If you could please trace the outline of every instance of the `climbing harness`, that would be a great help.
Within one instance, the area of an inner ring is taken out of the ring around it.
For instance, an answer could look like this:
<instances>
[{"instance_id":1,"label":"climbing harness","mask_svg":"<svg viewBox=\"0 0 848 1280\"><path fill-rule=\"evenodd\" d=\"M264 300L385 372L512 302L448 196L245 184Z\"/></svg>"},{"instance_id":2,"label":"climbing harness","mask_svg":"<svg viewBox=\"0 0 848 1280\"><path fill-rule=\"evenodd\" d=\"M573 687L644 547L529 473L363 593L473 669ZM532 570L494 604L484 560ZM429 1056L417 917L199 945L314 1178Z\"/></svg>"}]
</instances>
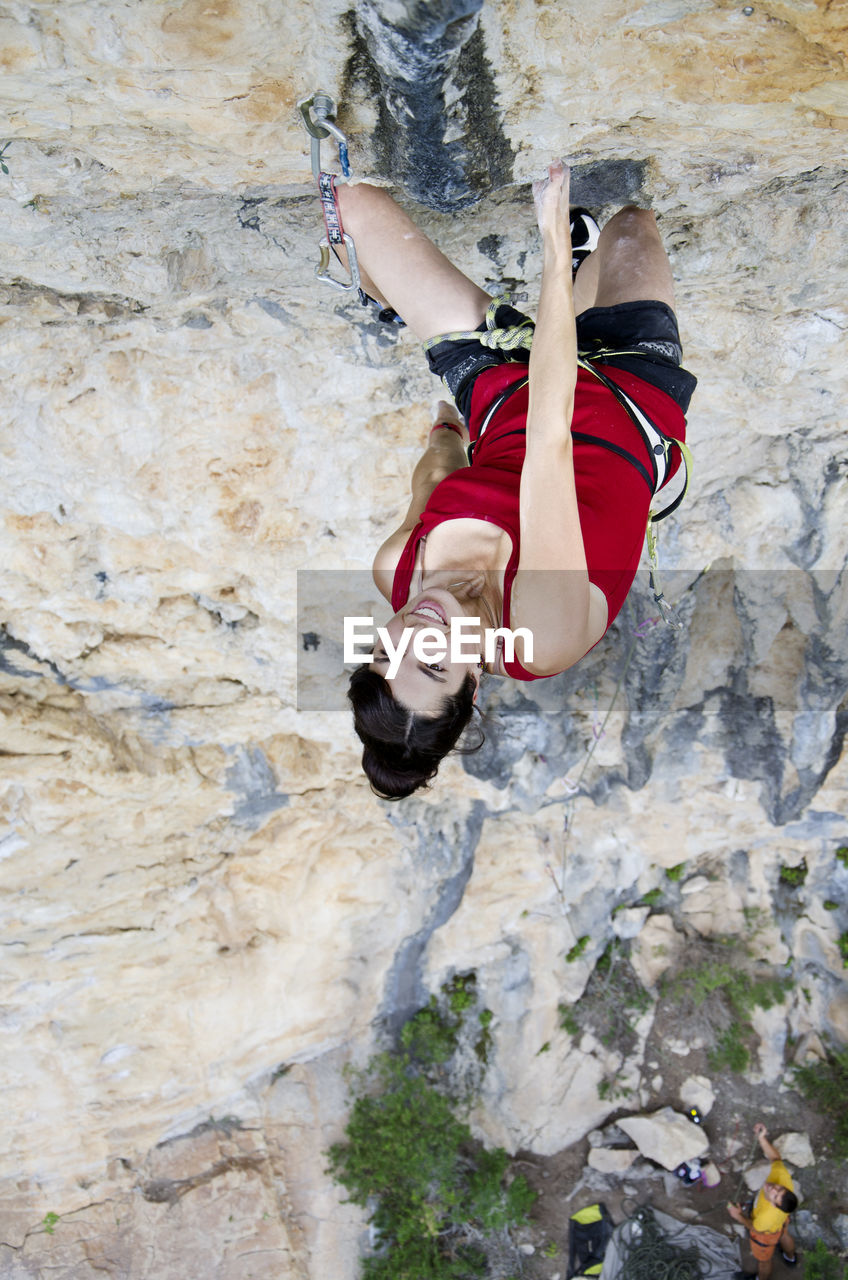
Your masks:
<instances>
[{"instance_id":1,"label":"climbing harness","mask_svg":"<svg viewBox=\"0 0 848 1280\"><path fill-rule=\"evenodd\" d=\"M336 176L321 169L321 141L332 136L337 141L339 161L343 177L348 180L351 176L346 135L334 122L335 104L331 96L321 90L300 101L298 105L304 125L311 138L311 166L318 188L327 236L319 243L320 261L314 272L317 278L344 292L355 290L362 296L359 268L353 238L344 231L336 193ZM342 245L346 249L351 276L350 282L335 280L328 272L331 250L338 256L338 250Z\"/></svg>"},{"instance_id":2,"label":"climbing harness","mask_svg":"<svg viewBox=\"0 0 848 1280\"><path fill-rule=\"evenodd\" d=\"M650 509L646 531L646 540L649 563L649 585L662 620L675 630L681 630L683 625L670 603L666 600L659 576L656 524L679 508L688 490L692 471L692 455L687 445L661 430L615 382L595 366L594 362L608 360L611 356L642 355L637 351L602 349L578 353L577 366L590 373L606 387L629 416L645 441L651 470L630 452L603 438L577 431L572 432L573 439L605 448L623 457L635 467L655 496L662 487L670 471L672 450L676 447L680 453L684 471L684 484L677 496L662 510ZM505 297L492 299L486 312L485 329L440 334L424 343L424 349L442 342L477 340L483 347L504 351L530 350L535 326L526 317L521 323L503 328L497 328L496 317L499 306L510 305ZM488 426L509 398L528 384L529 377L517 380L499 394L488 408L474 443L468 446L469 463Z\"/></svg>"}]
</instances>

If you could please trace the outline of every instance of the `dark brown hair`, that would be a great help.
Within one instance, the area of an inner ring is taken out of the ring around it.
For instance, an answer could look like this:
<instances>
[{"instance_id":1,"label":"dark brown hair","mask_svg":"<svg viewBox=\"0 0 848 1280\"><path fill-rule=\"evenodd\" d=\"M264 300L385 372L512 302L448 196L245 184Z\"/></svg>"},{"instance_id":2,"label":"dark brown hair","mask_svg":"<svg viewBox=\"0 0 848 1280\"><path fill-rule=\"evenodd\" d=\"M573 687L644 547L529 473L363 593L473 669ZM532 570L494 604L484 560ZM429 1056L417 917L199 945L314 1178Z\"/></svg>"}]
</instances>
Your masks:
<instances>
[{"instance_id":1,"label":"dark brown hair","mask_svg":"<svg viewBox=\"0 0 848 1280\"><path fill-rule=\"evenodd\" d=\"M798 1203L797 1196L789 1188L783 1190L779 1203L777 1206L782 1212L789 1214L794 1213Z\"/></svg>"},{"instance_id":2,"label":"dark brown hair","mask_svg":"<svg viewBox=\"0 0 848 1280\"><path fill-rule=\"evenodd\" d=\"M479 742L456 747L472 717L476 684L474 676L469 672L458 692L448 695L439 716L426 717L412 711L393 698L390 683L367 665L361 665L351 674L348 695L353 708L355 730L364 745L362 764L374 792L383 799L401 800L433 779L443 758L454 749L464 752L478 750L485 738L479 730Z\"/></svg>"}]
</instances>

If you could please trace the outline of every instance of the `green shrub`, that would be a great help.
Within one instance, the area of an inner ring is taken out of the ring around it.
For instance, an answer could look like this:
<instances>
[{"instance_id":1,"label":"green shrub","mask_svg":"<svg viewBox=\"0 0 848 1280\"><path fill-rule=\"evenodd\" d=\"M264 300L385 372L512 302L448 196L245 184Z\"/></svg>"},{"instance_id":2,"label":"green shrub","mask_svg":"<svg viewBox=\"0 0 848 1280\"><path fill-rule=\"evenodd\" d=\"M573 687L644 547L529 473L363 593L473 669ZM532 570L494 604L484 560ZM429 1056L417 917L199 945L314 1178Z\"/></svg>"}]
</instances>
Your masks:
<instances>
[{"instance_id":1,"label":"green shrub","mask_svg":"<svg viewBox=\"0 0 848 1280\"><path fill-rule=\"evenodd\" d=\"M818 1061L796 1067L794 1073L796 1085L808 1100L815 1105L820 1114L828 1118L831 1128L831 1145L836 1155L841 1158L848 1158L848 1109L845 1104L848 1093L848 1047L829 1054L825 1061Z\"/></svg>"},{"instance_id":2,"label":"green shrub","mask_svg":"<svg viewBox=\"0 0 848 1280\"><path fill-rule=\"evenodd\" d=\"M837 848L835 856L844 866L848 867L848 846L844 845Z\"/></svg>"},{"instance_id":3,"label":"green shrub","mask_svg":"<svg viewBox=\"0 0 848 1280\"><path fill-rule=\"evenodd\" d=\"M493 1043L493 1038L490 1026L494 1016L491 1010L484 1007L479 1013L478 1018L481 1029L480 1033L474 1044L475 1053L481 1063L487 1064L489 1053Z\"/></svg>"},{"instance_id":4,"label":"green shrub","mask_svg":"<svg viewBox=\"0 0 848 1280\"><path fill-rule=\"evenodd\" d=\"M840 906L839 902L829 899L823 901L823 905L824 909L831 912L838 910Z\"/></svg>"},{"instance_id":5,"label":"green shrub","mask_svg":"<svg viewBox=\"0 0 848 1280\"><path fill-rule=\"evenodd\" d=\"M612 1101L628 1097L631 1091L622 1084L620 1076L617 1072L611 1076L606 1077L600 1081L597 1087L598 1098L603 1101Z\"/></svg>"},{"instance_id":6,"label":"green shrub","mask_svg":"<svg viewBox=\"0 0 848 1280\"><path fill-rule=\"evenodd\" d=\"M662 982L662 992L684 1035L710 1038L714 1047L707 1053L710 1069L744 1072L749 1064L755 1037L751 1015L755 1008L768 1009L782 1002L793 983L792 978L784 972L752 966L746 945L738 939L714 938L699 945L700 958Z\"/></svg>"},{"instance_id":7,"label":"green shrub","mask_svg":"<svg viewBox=\"0 0 848 1280\"><path fill-rule=\"evenodd\" d=\"M652 907L657 905L661 901L663 896L662 889L658 887L646 892L639 901L638 905Z\"/></svg>"},{"instance_id":8,"label":"green shrub","mask_svg":"<svg viewBox=\"0 0 848 1280\"><path fill-rule=\"evenodd\" d=\"M561 1003L557 1006L560 1017L560 1025L570 1036L575 1037L579 1034L580 1028L575 1014L572 1007Z\"/></svg>"},{"instance_id":9,"label":"green shrub","mask_svg":"<svg viewBox=\"0 0 848 1280\"><path fill-rule=\"evenodd\" d=\"M802 859L800 863L795 866L785 865L781 866L779 878L781 883L784 883L792 887L800 887L804 882L808 874L808 870L806 860Z\"/></svg>"},{"instance_id":10,"label":"green shrub","mask_svg":"<svg viewBox=\"0 0 848 1280\"><path fill-rule=\"evenodd\" d=\"M721 992L740 1019L747 1021L752 1008L759 1007L767 1010L780 1002L793 985L791 977L747 972L729 961L710 959L699 965L686 968L679 972L671 982L665 984L664 989L679 998L687 994L698 1008L712 993Z\"/></svg>"},{"instance_id":11,"label":"green shrub","mask_svg":"<svg viewBox=\"0 0 848 1280\"><path fill-rule=\"evenodd\" d=\"M666 869L665 875L670 881L675 882L679 881L683 876L687 864L684 862L681 863Z\"/></svg>"},{"instance_id":12,"label":"green shrub","mask_svg":"<svg viewBox=\"0 0 848 1280\"><path fill-rule=\"evenodd\" d=\"M460 1019L447 1017L441 1012L436 995L432 995L427 1006L414 1015L404 1026L401 1032L401 1044L417 1062L427 1065L445 1063L457 1046Z\"/></svg>"},{"instance_id":13,"label":"green shrub","mask_svg":"<svg viewBox=\"0 0 848 1280\"><path fill-rule=\"evenodd\" d=\"M651 996L641 985L629 961L629 945L616 939L607 946L598 960L582 997L570 1007L559 1004L560 1025L573 1036L586 1029L590 1030L606 1045L614 1045L625 1053L634 1047L636 1042L635 1022L653 1003Z\"/></svg>"},{"instance_id":14,"label":"green shrub","mask_svg":"<svg viewBox=\"0 0 848 1280\"><path fill-rule=\"evenodd\" d=\"M416 1075L407 1055L376 1057L358 1080L359 1095L355 1099L343 1142L332 1145L329 1152L329 1172L348 1192L351 1200L364 1208L377 1201L370 1220L378 1232L379 1252L363 1261L364 1280L460 1280L485 1274L485 1257L479 1246L479 1237L524 1222L535 1196L521 1175L505 1186L508 1158L502 1149L488 1151L472 1142L469 1128L455 1116L451 1102L422 1076Z\"/></svg>"},{"instance_id":15,"label":"green shrub","mask_svg":"<svg viewBox=\"0 0 848 1280\"><path fill-rule=\"evenodd\" d=\"M739 1025L735 1024L723 1032L719 1037L715 1046L708 1053L708 1065L713 1072L727 1069L741 1075L746 1069L750 1060L750 1054L748 1049L741 1038L743 1029Z\"/></svg>"},{"instance_id":16,"label":"green shrub","mask_svg":"<svg viewBox=\"0 0 848 1280\"><path fill-rule=\"evenodd\" d=\"M839 938L838 943L840 954L843 960L843 967L848 967L848 932L843 932Z\"/></svg>"},{"instance_id":17,"label":"green shrub","mask_svg":"<svg viewBox=\"0 0 848 1280\"><path fill-rule=\"evenodd\" d=\"M566 961L570 963L578 959L585 951L590 939L589 935L582 935L566 954Z\"/></svg>"},{"instance_id":18,"label":"green shrub","mask_svg":"<svg viewBox=\"0 0 848 1280\"><path fill-rule=\"evenodd\" d=\"M804 1275L807 1280L848 1280L848 1270L838 1258L829 1253L823 1241L818 1239L814 1247L806 1252L804 1260Z\"/></svg>"},{"instance_id":19,"label":"green shrub","mask_svg":"<svg viewBox=\"0 0 848 1280\"><path fill-rule=\"evenodd\" d=\"M455 1014L461 1014L474 1004L476 997L476 976L473 972L465 975L458 975L441 989L447 998L450 1009Z\"/></svg>"}]
</instances>

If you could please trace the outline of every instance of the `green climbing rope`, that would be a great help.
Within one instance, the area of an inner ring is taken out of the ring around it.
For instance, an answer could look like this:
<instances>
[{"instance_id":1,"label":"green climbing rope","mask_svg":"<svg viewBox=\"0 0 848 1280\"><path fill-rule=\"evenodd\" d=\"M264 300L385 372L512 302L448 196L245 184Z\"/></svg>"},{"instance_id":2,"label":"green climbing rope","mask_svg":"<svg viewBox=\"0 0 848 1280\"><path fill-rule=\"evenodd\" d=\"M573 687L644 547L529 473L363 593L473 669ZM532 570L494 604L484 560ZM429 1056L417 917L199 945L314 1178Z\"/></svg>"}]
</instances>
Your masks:
<instances>
[{"instance_id":1,"label":"green climbing rope","mask_svg":"<svg viewBox=\"0 0 848 1280\"><path fill-rule=\"evenodd\" d=\"M674 1245L662 1232L651 1209L644 1206L636 1211L630 1220L632 1225L627 1242L619 1239L618 1246L623 1255L622 1265L614 1280L702 1280L710 1266L695 1246L683 1247Z\"/></svg>"}]
</instances>

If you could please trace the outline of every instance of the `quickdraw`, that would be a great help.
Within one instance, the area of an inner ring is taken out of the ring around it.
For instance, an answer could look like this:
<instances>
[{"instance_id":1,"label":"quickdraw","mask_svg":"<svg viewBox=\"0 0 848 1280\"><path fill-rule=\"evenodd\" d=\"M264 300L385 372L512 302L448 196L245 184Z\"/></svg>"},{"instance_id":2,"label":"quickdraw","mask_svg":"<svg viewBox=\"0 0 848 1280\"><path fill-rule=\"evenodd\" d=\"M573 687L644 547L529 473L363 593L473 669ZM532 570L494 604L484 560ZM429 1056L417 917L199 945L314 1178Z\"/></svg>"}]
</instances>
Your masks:
<instances>
[{"instance_id":1,"label":"quickdraw","mask_svg":"<svg viewBox=\"0 0 848 1280\"><path fill-rule=\"evenodd\" d=\"M298 104L304 125L311 138L311 162L313 174L318 186L327 236L319 243L320 260L315 269L315 277L343 292L356 291L362 296L359 267L353 238L344 231L336 191L337 176L321 169L321 141L331 136L337 141L339 161L343 177L348 180L351 175L346 136L334 122L335 104L329 94L318 91ZM329 273L331 249L338 257L338 249L343 246L346 250L351 277L350 282L335 280Z\"/></svg>"}]
</instances>

